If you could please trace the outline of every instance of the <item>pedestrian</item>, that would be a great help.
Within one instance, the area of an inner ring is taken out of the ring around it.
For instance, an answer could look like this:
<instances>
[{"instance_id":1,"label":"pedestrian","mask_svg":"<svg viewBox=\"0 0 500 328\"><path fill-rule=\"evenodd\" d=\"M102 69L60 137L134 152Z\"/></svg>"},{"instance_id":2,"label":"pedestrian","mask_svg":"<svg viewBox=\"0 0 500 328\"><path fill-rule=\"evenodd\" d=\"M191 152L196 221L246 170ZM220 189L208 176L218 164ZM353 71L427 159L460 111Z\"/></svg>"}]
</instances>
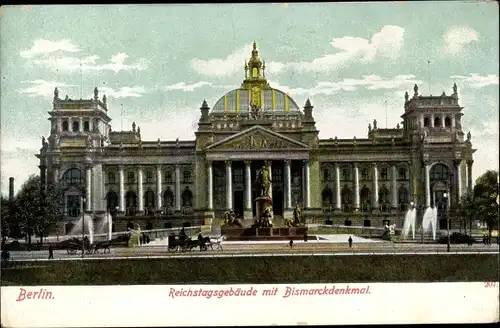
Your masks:
<instances>
[{"instance_id":1,"label":"pedestrian","mask_svg":"<svg viewBox=\"0 0 500 328\"><path fill-rule=\"evenodd\" d=\"M352 248L352 243L353 241L351 235L348 240L349 246L349 248Z\"/></svg>"},{"instance_id":2,"label":"pedestrian","mask_svg":"<svg viewBox=\"0 0 500 328\"><path fill-rule=\"evenodd\" d=\"M53 256L53 249L52 244L49 244L49 249L48 247L49 254L49 258L47 259L51 259L55 258Z\"/></svg>"},{"instance_id":3,"label":"pedestrian","mask_svg":"<svg viewBox=\"0 0 500 328\"><path fill-rule=\"evenodd\" d=\"M307 231L304 233L304 237L303 238L304 242L307 242L308 238Z\"/></svg>"},{"instance_id":4,"label":"pedestrian","mask_svg":"<svg viewBox=\"0 0 500 328\"><path fill-rule=\"evenodd\" d=\"M289 244L291 249L293 246L293 239L290 239L290 240Z\"/></svg>"}]
</instances>

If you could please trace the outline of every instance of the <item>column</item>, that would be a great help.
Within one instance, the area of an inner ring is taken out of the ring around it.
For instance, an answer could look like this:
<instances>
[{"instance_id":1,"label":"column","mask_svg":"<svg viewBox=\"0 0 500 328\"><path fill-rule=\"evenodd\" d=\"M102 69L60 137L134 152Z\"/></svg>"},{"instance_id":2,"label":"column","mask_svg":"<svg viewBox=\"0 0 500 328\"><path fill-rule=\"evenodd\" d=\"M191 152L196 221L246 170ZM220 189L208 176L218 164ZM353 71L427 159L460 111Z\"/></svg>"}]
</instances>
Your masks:
<instances>
[{"instance_id":1,"label":"column","mask_svg":"<svg viewBox=\"0 0 500 328\"><path fill-rule=\"evenodd\" d=\"M305 162L304 160L304 165L305 185L305 208L310 208L310 164L308 160L306 160Z\"/></svg>"},{"instance_id":2,"label":"column","mask_svg":"<svg viewBox=\"0 0 500 328\"><path fill-rule=\"evenodd\" d=\"M175 165L175 210L176 212L180 212L181 210L181 192L180 187L181 189L180 180L180 167L177 163L177 165Z\"/></svg>"},{"instance_id":3,"label":"column","mask_svg":"<svg viewBox=\"0 0 500 328\"><path fill-rule=\"evenodd\" d=\"M211 161L207 161L207 189L208 197L207 204L208 210L212 210L213 208L213 168L212 163Z\"/></svg>"},{"instance_id":4,"label":"column","mask_svg":"<svg viewBox=\"0 0 500 328\"><path fill-rule=\"evenodd\" d=\"M53 167L53 181L54 183L58 183L59 181L59 166L55 165Z\"/></svg>"},{"instance_id":5,"label":"column","mask_svg":"<svg viewBox=\"0 0 500 328\"><path fill-rule=\"evenodd\" d=\"M119 165L119 210L120 212L124 212L125 211L124 186L124 167L123 165Z\"/></svg>"},{"instance_id":6,"label":"column","mask_svg":"<svg viewBox=\"0 0 500 328\"><path fill-rule=\"evenodd\" d=\"M245 205L244 210L249 211L252 209L251 198L252 198L252 194L251 189L252 191L251 182L251 161L245 161L245 189Z\"/></svg>"},{"instance_id":7,"label":"column","mask_svg":"<svg viewBox=\"0 0 500 328\"><path fill-rule=\"evenodd\" d=\"M285 199L285 208L287 209L291 209L293 205L292 202L292 198L291 177L291 160L285 160L285 190L286 194Z\"/></svg>"},{"instance_id":8,"label":"column","mask_svg":"<svg viewBox=\"0 0 500 328\"><path fill-rule=\"evenodd\" d=\"M79 132L83 132L83 117L79 117Z\"/></svg>"},{"instance_id":9,"label":"column","mask_svg":"<svg viewBox=\"0 0 500 328\"><path fill-rule=\"evenodd\" d=\"M272 197L272 183L273 179L272 174L272 161L266 161L266 164L268 168L269 176L271 183L269 187L269 197L273 198Z\"/></svg>"},{"instance_id":10,"label":"column","mask_svg":"<svg viewBox=\"0 0 500 328\"><path fill-rule=\"evenodd\" d=\"M372 165L373 169L373 190L372 194L373 202L373 209L378 209L379 207L378 182L378 170L377 163L373 163Z\"/></svg>"},{"instance_id":11,"label":"column","mask_svg":"<svg viewBox=\"0 0 500 328\"><path fill-rule=\"evenodd\" d=\"M469 194L471 195L472 193L473 187L472 170L473 161L467 161L467 169L468 173L467 178L467 189Z\"/></svg>"},{"instance_id":12,"label":"column","mask_svg":"<svg viewBox=\"0 0 500 328\"><path fill-rule=\"evenodd\" d=\"M461 201L462 191L461 171L461 160L459 160L455 161L456 183L457 203L457 204Z\"/></svg>"},{"instance_id":13,"label":"column","mask_svg":"<svg viewBox=\"0 0 500 328\"><path fill-rule=\"evenodd\" d=\"M157 165L156 170L156 181L157 201L157 210L161 210L162 208L162 182L161 165Z\"/></svg>"},{"instance_id":14,"label":"column","mask_svg":"<svg viewBox=\"0 0 500 328\"><path fill-rule=\"evenodd\" d=\"M442 128L445 127L445 114L443 114L445 113L441 114L441 126Z\"/></svg>"},{"instance_id":15,"label":"column","mask_svg":"<svg viewBox=\"0 0 500 328\"><path fill-rule=\"evenodd\" d=\"M434 128L434 114L431 114L430 120L431 120L430 124L431 128Z\"/></svg>"},{"instance_id":16,"label":"column","mask_svg":"<svg viewBox=\"0 0 500 328\"><path fill-rule=\"evenodd\" d=\"M57 128L57 132L60 133L62 131L62 127L61 118L57 118L56 124Z\"/></svg>"},{"instance_id":17,"label":"column","mask_svg":"<svg viewBox=\"0 0 500 328\"><path fill-rule=\"evenodd\" d=\"M231 210L233 206L232 203L232 163L231 161L227 161L225 162L226 166L226 208Z\"/></svg>"},{"instance_id":18,"label":"column","mask_svg":"<svg viewBox=\"0 0 500 328\"><path fill-rule=\"evenodd\" d=\"M391 171L392 197L391 207L393 208L397 208L398 204L397 189L397 171L396 164L392 164L391 169Z\"/></svg>"},{"instance_id":19,"label":"column","mask_svg":"<svg viewBox=\"0 0 500 328\"><path fill-rule=\"evenodd\" d=\"M340 210L341 208L341 197L340 178L340 171L339 164L337 163L334 164L335 174L335 194L336 198L335 207L336 210Z\"/></svg>"},{"instance_id":20,"label":"column","mask_svg":"<svg viewBox=\"0 0 500 328\"><path fill-rule=\"evenodd\" d=\"M359 210L360 206L360 199L359 180L359 170L357 162L356 164L355 162L353 166L354 170L354 206L355 210Z\"/></svg>"},{"instance_id":21,"label":"column","mask_svg":"<svg viewBox=\"0 0 500 328\"><path fill-rule=\"evenodd\" d=\"M430 171L429 164L427 163L425 163L425 203L426 209L428 206L429 208L431 203L430 184L430 179L429 174L430 176Z\"/></svg>"},{"instance_id":22,"label":"column","mask_svg":"<svg viewBox=\"0 0 500 328\"><path fill-rule=\"evenodd\" d=\"M455 121L455 115L453 114L451 114L451 126L454 130L456 122Z\"/></svg>"},{"instance_id":23,"label":"column","mask_svg":"<svg viewBox=\"0 0 500 328\"><path fill-rule=\"evenodd\" d=\"M93 122L92 118L89 117L88 119L89 125L89 131L92 132L93 130Z\"/></svg>"},{"instance_id":24,"label":"column","mask_svg":"<svg viewBox=\"0 0 500 328\"><path fill-rule=\"evenodd\" d=\"M424 126L424 116L422 112L419 117L420 121L420 128L423 128Z\"/></svg>"},{"instance_id":25,"label":"column","mask_svg":"<svg viewBox=\"0 0 500 328\"><path fill-rule=\"evenodd\" d=\"M91 193L92 186L91 183L91 166L87 166L86 169L86 211L91 211L91 202L92 204Z\"/></svg>"},{"instance_id":26,"label":"column","mask_svg":"<svg viewBox=\"0 0 500 328\"><path fill-rule=\"evenodd\" d=\"M137 170L138 178L138 210L139 212L143 212L144 210L144 203L143 184L143 175L142 166L138 166Z\"/></svg>"}]
</instances>

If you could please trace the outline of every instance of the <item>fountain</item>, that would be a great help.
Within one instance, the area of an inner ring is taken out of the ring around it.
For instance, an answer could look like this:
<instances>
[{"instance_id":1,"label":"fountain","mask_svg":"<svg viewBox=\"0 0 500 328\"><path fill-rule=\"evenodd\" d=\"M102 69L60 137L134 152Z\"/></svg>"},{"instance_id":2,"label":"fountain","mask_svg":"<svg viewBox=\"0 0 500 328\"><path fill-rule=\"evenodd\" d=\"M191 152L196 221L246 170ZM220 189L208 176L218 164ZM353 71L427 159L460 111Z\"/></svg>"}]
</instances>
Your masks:
<instances>
[{"instance_id":1,"label":"fountain","mask_svg":"<svg viewBox=\"0 0 500 328\"><path fill-rule=\"evenodd\" d=\"M437 219L437 208L428 207L425 211L422 221L423 234L426 235L432 232L432 237L434 241L436 239Z\"/></svg>"},{"instance_id":2,"label":"fountain","mask_svg":"<svg viewBox=\"0 0 500 328\"><path fill-rule=\"evenodd\" d=\"M107 239L110 240L112 239L112 217L110 213L109 212L105 214L103 218L97 221L97 225L94 232L97 233L106 233L107 235Z\"/></svg>"},{"instance_id":3,"label":"fountain","mask_svg":"<svg viewBox=\"0 0 500 328\"><path fill-rule=\"evenodd\" d=\"M89 241L91 244L93 243L94 231L93 221L91 216L89 215L82 215L75 225L71 230L69 234L72 235L82 235L82 229L83 231L84 229L83 234L88 235L89 239Z\"/></svg>"},{"instance_id":4,"label":"fountain","mask_svg":"<svg viewBox=\"0 0 500 328\"><path fill-rule=\"evenodd\" d=\"M415 229L416 209L413 203L411 203L411 207L407 212L405 216L402 234L403 239L406 239L408 236L411 228L412 234L412 239L415 239Z\"/></svg>"}]
</instances>

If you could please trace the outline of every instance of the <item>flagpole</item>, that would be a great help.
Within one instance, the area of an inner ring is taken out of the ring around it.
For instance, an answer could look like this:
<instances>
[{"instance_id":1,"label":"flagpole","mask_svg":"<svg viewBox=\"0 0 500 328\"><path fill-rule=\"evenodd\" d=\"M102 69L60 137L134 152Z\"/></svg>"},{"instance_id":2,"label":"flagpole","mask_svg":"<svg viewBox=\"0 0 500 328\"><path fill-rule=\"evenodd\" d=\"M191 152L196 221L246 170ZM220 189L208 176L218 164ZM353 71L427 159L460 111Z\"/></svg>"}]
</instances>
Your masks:
<instances>
[{"instance_id":1,"label":"flagpole","mask_svg":"<svg viewBox=\"0 0 500 328\"><path fill-rule=\"evenodd\" d=\"M385 100L384 104L385 102L385 124L386 130L388 126L387 123L387 100Z\"/></svg>"},{"instance_id":2,"label":"flagpole","mask_svg":"<svg viewBox=\"0 0 500 328\"><path fill-rule=\"evenodd\" d=\"M123 104L121 104L121 131L123 131Z\"/></svg>"},{"instance_id":3,"label":"flagpole","mask_svg":"<svg viewBox=\"0 0 500 328\"><path fill-rule=\"evenodd\" d=\"M430 60L428 60L428 81L429 95L431 95L431 79L430 64Z\"/></svg>"},{"instance_id":4,"label":"flagpole","mask_svg":"<svg viewBox=\"0 0 500 328\"><path fill-rule=\"evenodd\" d=\"M80 99L84 98L83 97L83 73L82 62L80 58L80 63L81 79L81 90L80 94L81 92L80 97L81 95Z\"/></svg>"}]
</instances>

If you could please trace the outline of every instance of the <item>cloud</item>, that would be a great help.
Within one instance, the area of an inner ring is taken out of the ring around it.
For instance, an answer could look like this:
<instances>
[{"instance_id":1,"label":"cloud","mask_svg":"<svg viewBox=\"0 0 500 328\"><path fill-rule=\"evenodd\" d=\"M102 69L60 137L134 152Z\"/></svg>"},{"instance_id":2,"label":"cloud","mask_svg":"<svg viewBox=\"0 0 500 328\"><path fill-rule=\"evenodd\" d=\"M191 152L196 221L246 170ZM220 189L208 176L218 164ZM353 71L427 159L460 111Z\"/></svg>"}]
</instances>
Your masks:
<instances>
[{"instance_id":1,"label":"cloud","mask_svg":"<svg viewBox=\"0 0 500 328\"><path fill-rule=\"evenodd\" d=\"M39 96L47 98L53 98L54 94L54 90L57 86L58 88L65 87L71 88L77 86L75 85L58 82L52 81L47 81L40 79L32 81L23 81L23 83L27 83L32 86L18 90L19 93L27 94L31 97L35 97Z\"/></svg>"},{"instance_id":2,"label":"cloud","mask_svg":"<svg viewBox=\"0 0 500 328\"><path fill-rule=\"evenodd\" d=\"M283 86L276 82L269 82L272 86L291 95L305 95L309 96L320 95L331 95L336 93L339 91L355 91L359 89L359 87L364 87L369 90L390 89L400 89L406 86L408 87L422 82L413 75L398 75L393 78L386 78L375 75L367 75L360 79L347 78L337 82L317 82L315 86L311 88L294 88L287 86Z\"/></svg>"},{"instance_id":3,"label":"cloud","mask_svg":"<svg viewBox=\"0 0 500 328\"><path fill-rule=\"evenodd\" d=\"M209 82L204 81L200 81L192 84L187 84L184 82L180 82L172 85L166 86L166 90L180 90L186 92L191 92L198 88L205 86L209 86L213 85Z\"/></svg>"},{"instance_id":4,"label":"cloud","mask_svg":"<svg viewBox=\"0 0 500 328\"><path fill-rule=\"evenodd\" d=\"M31 63L49 68L58 71L74 71L78 70L91 71L112 71L116 73L121 71L136 70L143 70L147 68L149 64L147 60L143 58L131 63L124 63L129 56L125 53L121 52L114 55L109 58L108 62L104 62L99 63L101 57L95 54L82 56L81 57L67 56L64 52L78 52L83 51L77 46L72 44L70 40L53 41L45 40L37 40L30 49L20 52L21 57L29 59L28 63Z\"/></svg>"},{"instance_id":5,"label":"cloud","mask_svg":"<svg viewBox=\"0 0 500 328\"><path fill-rule=\"evenodd\" d=\"M212 76L219 77L225 77L230 76L238 72L242 72L244 68L244 61L249 59L252 47L252 44L247 44L234 52L223 59L210 59L206 60L194 58L190 61L190 65L193 70L202 75Z\"/></svg>"},{"instance_id":6,"label":"cloud","mask_svg":"<svg viewBox=\"0 0 500 328\"><path fill-rule=\"evenodd\" d=\"M386 25L380 31L375 33L370 40L359 37L347 36L340 38L334 38L331 43L336 51L332 53L316 58L311 61L293 62L286 63L274 62L270 62L267 70L271 73L278 73L286 69L291 70L307 72L319 72L335 70L341 67L345 66L354 61L370 62L378 58L394 59L399 56L404 40L404 28L398 26Z\"/></svg>"},{"instance_id":7,"label":"cloud","mask_svg":"<svg viewBox=\"0 0 500 328\"><path fill-rule=\"evenodd\" d=\"M499 78L497 75L491 74L484 76L475 73L471 73L470 76L463 76L459 75L451 76L452 80L453 79L461 80L463 86L472 88L477 89L485 87L491 85L499 85Z\"/></svg>"},{"instance_id":8,"label":"cloud","mask_svg":"<svg viewBox=\"0 0 500 328\"><path fill-rule=\"evenodd\" d=\"M472 42L479 40L479 33L473 29L469 27L465 26L453 26L447 30L443 36L446 48L445 47L445 51L450 54L456 54L460 52L465 46Z\"/></svg>"},{"instance_id":9,"label":"cloud","mask_svg":"<svg viewBox=\"0 0 500 328\"><path fill-rule=\"evenodd\" d=\"M57 41L53 41L42 39L39 40L35 40L31 48L20 52L21 57L26 58L32 58L37 55L42 54L47 54L55 52L78 52L82 50L77 46L71 43L71 41L67 39Z\"/></svg>"},{"instance_id":10,"label":"cloud","mask_svg":"<svg viewBox=\"0 0 500 328\"><path fill-rule=\"evenodd\" d=\"M137 97L141 97L147 92L144 86L136 86L132 87L122 87L118 90L116 92L113 88L105 87L101 87L99 88L99 92L104 94L109 98L117 98L115 99L122 98Z\"/></svg>"}]
</instances>

